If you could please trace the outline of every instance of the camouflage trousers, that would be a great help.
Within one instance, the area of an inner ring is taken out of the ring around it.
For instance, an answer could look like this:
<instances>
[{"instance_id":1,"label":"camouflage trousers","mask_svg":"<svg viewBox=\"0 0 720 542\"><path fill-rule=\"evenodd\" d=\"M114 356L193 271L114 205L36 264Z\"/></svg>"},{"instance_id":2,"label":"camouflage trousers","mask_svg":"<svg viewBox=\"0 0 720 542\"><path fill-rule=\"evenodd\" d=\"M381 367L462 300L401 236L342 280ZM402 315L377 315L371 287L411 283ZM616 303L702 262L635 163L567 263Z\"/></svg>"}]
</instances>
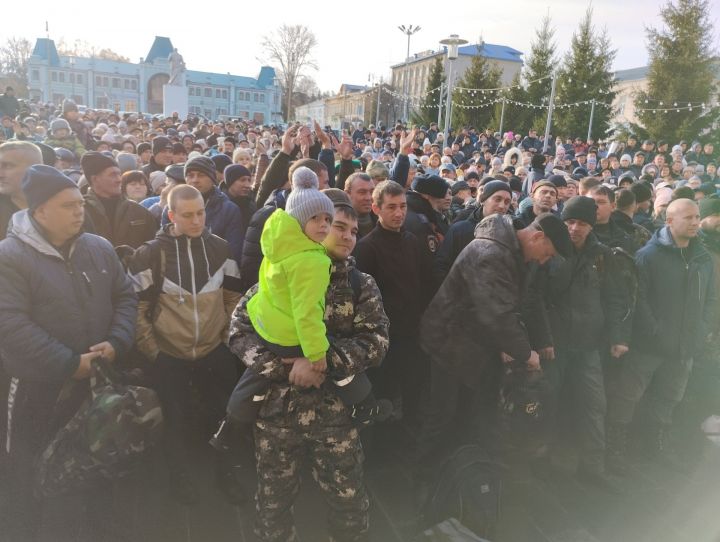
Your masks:
<instances>
[{"instance_id":1,"label":"camouflage trousers","mask_svg":"<svg viewBox=\"0 0 720 542\"><path fill-rule=\"evenodd\" d=\"M256 499L257 513L256 533L263 541L292 542L298 539L293 518L293 505L300 488L300 469L304 460L309 458L313 476L321 489L329 508L328 527L331 541L366 541L369 523L369 501L363 481L363 453L358 432L349 422L329 425L319 411L331 409L335 413L328 417L337 419L337 415L344 407L335 396L334 402L316 403L317 409L302 408L286 410L281 415L257 420L255 427L255 442L258 483Z\"/></svg>"}]
</instances>

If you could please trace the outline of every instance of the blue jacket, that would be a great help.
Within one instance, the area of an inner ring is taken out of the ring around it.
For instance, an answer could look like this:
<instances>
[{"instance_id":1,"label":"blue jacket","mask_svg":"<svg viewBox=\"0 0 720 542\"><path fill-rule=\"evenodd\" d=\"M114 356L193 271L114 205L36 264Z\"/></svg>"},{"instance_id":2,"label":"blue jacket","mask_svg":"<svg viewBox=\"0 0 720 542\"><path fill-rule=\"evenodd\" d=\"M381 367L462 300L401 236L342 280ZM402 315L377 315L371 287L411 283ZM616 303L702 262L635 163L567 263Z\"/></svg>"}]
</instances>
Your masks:
<instances>
[{"instance_id":1,"label":"blue jacket","mask_svg":"<svg viewBox=\"0 0 720 542\"><path fill-rule=\"evenodd\" d=\"M25 210L14 214L7 238L0 243L0 337L0 356L9 375L22 379L50 382L62 382L71 377L78 367L80 355L88 352L89 347L108 340L121 357L134 343L137 300L130 281L109 242L98 236L83 232L74 240L67 259L40 234L35 223Z\"/></svg>"},{"instance_id":2,"label":"blue jacket","mask_svg":"<svg viewBox=\"0 0 720 542\"><path fill-rule=\"evenodd\" d=\"M706 340L717 303L713 277L714 271L711 257L698 239L692 239L689 246L681 252L671 236L668 226L664 226L654 234L650 241L636 253L635 258L638 274L638 295L635 320L633 324L633 340L631 348L676 360L692 358Z\"/></svg>"}]
</instances>

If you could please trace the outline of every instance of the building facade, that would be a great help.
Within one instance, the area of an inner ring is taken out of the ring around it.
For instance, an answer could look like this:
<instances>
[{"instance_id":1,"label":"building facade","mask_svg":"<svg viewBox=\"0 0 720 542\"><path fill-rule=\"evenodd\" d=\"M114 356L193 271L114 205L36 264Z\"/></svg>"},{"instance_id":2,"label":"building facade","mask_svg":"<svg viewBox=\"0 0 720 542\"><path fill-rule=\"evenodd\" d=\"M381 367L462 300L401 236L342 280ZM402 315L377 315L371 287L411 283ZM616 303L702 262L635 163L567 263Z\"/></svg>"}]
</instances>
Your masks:
<instances>
[{"instance_id":1,"label":"building facade","mask_svg":"<svg viewBox=\"0 0 720 542\"><path fill-rule=\"evenodd\" d=\"M392 85L398 92L411 96L416 101L422 98L427 89L429 76L437 58L442 56L445 74L448 70L447 50L444 48L437 51L430 50L414 54L404 62L391 66L392 74ZM473 57L482 56L499 67L502 71L501 84L509 85L517 73L519 73L523 65L521 57L523 53L508 46L485 43L462 46L458 50L458 58L453 61L453 79L455 83L461 79L471 64Z\"/></svg>"},{"instance_id":2,"label":"building facade","mask_svg":"<svg viewBox=\"0 0 720 542\"><path fill-rule=\"evenodd\" d=\"M28 63L29 98L60 105L65 98L90 108L132 112L161 113L163 109L163 86L170 80L170 63L168 58L174 48L168 37L155 37L148 55L138 63L120 62L106 59L65 56L59 55L53 40L45 38L38 39ZM256 78L235 75L186 70L183 74L182 81L188 92L189 112L212 119L229 117L253 120L257 123L268 124L282 121L281 106L281 91L274 69L264 65Z\"/></svg>"}]
</instances>

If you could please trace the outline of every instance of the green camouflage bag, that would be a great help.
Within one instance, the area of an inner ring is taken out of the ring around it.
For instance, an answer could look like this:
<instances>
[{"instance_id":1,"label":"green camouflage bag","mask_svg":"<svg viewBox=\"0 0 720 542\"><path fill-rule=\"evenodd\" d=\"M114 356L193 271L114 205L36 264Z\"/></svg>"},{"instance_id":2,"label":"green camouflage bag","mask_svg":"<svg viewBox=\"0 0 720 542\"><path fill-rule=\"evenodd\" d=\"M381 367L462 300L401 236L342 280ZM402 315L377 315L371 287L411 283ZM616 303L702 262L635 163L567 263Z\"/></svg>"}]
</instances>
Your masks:
<instances>
[{"instance_id":1,"label":"green camouflage bag","mask_svg":"<svg viewBox=\"0 0 720 542\"><path fill-rule=\"evenodd\" d=\"M84 489L101 479L113 479L121 477L132 471L140 456L159 440L162 424L162 413L159 399L153 390L139 386L125 385L106 359L93 360L90 382L90 395L70 421L60 430L41 456L37 470L36 491L39 496L49 496Z\"/></svg>"}]
</instances>

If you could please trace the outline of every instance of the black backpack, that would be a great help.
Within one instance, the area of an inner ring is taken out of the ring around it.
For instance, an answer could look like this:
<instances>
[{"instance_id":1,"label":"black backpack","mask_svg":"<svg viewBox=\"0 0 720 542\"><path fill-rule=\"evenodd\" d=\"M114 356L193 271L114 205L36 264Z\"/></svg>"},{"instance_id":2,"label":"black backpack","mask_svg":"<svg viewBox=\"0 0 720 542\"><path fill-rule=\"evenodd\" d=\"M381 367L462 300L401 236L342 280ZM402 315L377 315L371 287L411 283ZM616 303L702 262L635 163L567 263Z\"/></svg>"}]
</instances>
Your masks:
<instances>
[{"instance_id":1,"label":"black backpack","mask_svg":"<svg viewBox=\"0 0 720 542\"><path fill-rule=\"evenodd\" d=\"M498 465L492 462L486 452L477 444L465 444L454 450L443 463L438 473L437 480L424 511L424 517L430 526L442 523L451 518L455 518L464 526L480 537L490 538L494 536L497 522L500 514L500 503L502 488L502 482Z\"/></svg>"}]
</instances>

